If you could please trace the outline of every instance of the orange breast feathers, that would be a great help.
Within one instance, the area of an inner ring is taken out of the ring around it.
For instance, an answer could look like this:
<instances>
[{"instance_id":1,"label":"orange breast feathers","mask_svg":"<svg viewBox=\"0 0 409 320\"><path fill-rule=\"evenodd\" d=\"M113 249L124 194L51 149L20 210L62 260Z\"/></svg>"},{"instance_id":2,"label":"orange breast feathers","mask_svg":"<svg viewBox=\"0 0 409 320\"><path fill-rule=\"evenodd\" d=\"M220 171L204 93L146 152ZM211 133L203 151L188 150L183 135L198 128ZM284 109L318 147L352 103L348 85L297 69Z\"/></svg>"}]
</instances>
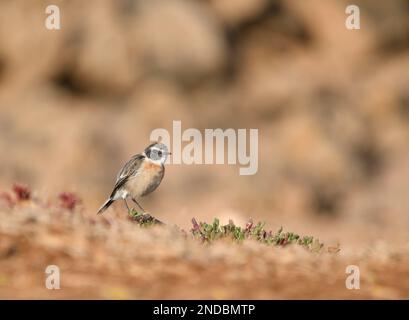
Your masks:
<instances>
[{"instance_id":1,"label":"orange breast feathers","mask_svg":"<svg viewBox=\"0 0 409 320\"><path fill-rule=\"evenodd\" d=\"M162 170L162 166L149 161L145 161L143 165L143 170L146 170L152 172L152 173L156 173Z\"/></svg>"},{"instance_id":2,"label":"orange breast feathers","mask_svg":"<svg viewBox=\"0 0 409 320\"><path fill-rule=\"evenodd\" d=\"M147 190L151 188L152 184L156 181L160 174L163 174L163 169L161 165L158 165L149 161L145 161L142 168L141 168L136 176L130 179L126 184L126 188L129 193L134 197L139 197L145 194ZM161 178L158 182L160 183Z\"/></svg>"}]
</instances>

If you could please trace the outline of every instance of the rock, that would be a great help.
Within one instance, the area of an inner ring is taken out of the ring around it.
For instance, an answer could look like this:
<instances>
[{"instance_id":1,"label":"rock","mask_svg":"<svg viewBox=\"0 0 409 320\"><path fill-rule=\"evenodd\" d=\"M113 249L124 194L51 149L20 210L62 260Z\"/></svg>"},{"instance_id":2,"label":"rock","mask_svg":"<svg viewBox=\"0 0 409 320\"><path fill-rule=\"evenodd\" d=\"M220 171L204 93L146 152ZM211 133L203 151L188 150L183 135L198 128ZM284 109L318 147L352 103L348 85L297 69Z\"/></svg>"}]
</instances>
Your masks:
<instances>
[{"instance_id":1,"label":"rock","mask_svg":"<svg viewBox=\"0 0 409 320\"><path fill-rule=\"evenodd\" d=\"M134 58L129 50L127 40L125 36L126 30L122 29L118 19L114 14L116 7L104 1L103 5L92 7L92 14L87 15L85 21L85 33L82 37L78 55L75 60L74 65L74 80L86 89L119 93L126 91L131 89L138 73L133 63Z\"/></svg>"},{"instance_id":2,"label":"rock","mask_svg":"<svg viewBox=\"0 0 409 320\"><path fill-rule=\"evenodd\" d=\"M209 0L210 5L215 12L221 20L225 23L230 26L234 26L247 20L259 14L266 8L269 1L265 0L255 0L251 1L245 0Z\"/></svg>"},{"instance_id":3,"label":"rock","mask_svg":"<svg viewBox=\"0 0 409 320\"><path fill-rule=\"evenodd\" d=\"M138 46L144 62L153 70L168 76L178 77L185 80L210 75L218 72L223 68L226 58L226 45L223 38L223 32L209 10L203 5L197 2L182 0L154 0L140 3L135 20L135 38L131 41L139 41Z\"/></svg>"}]
</instances>

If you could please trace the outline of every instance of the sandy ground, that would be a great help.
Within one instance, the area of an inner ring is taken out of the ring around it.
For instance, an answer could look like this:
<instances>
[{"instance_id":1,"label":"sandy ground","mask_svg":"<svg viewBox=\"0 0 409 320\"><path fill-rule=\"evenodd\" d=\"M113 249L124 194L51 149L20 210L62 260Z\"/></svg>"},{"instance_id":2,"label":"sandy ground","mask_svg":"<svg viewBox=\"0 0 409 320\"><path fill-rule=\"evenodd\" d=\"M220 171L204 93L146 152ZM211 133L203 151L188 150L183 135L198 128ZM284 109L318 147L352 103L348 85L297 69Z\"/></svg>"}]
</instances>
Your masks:
<instances>
[{"instance_id":1,"label":"sandy ground","mask_svg":"<svg viewBox=\"0 0 409 320\"><path fill-rule=\"evenodd\" d=\"M392 248L379 243L355 253L345 253L341 244L341 251L334 253L334 249L326 245L319 254L294 245L283 247L272 247L247 239L242 245L227 240L221 240L209 245L182 234L178 228L172 226L144 228L122 215L93 216L79 210L74 212L56 207L45 208L37 203L25 202L12 209L1 209L0 217L0 298L7 299L159 299L316 299L409 298L409 264L408 247ZM60 290L50 290L46 288L46 267L54 264L60 269ZM346 289L347 265L358 265L360 274L360 289Z\"/></svg>"}]
</instances>

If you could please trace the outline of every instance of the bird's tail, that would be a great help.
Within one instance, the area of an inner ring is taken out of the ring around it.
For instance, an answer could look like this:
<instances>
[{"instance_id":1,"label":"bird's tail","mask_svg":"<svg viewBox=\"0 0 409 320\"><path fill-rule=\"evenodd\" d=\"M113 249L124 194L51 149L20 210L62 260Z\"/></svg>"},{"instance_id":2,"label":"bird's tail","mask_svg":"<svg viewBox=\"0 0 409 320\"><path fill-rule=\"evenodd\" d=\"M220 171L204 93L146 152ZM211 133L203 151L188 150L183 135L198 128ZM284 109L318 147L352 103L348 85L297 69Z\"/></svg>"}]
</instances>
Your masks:
<instances>
[{"instance_id":1,"label":"bird's tail","mask_svg":"<svg viewBox=\"0 0 409 320\"><path fill-rule=\"evenodd\" d=\"M109 198L101 207L98 211L97 214L101 214L102 213L107 209L109 208L109 207L114 201L113 199Z\"/></svg>"}]
</instances>

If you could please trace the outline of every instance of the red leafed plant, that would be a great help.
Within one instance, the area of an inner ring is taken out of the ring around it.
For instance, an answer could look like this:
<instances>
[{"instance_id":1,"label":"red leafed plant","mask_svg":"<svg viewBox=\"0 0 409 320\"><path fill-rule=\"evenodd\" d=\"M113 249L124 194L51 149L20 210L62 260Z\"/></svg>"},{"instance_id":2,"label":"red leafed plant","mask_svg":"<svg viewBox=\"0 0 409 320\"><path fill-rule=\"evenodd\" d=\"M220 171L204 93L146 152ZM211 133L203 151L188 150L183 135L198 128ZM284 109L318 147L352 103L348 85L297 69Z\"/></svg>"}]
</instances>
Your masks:
<instances>
[{"instance_id":1,"label":"red leafed plant","mask_svg":"<svg viewBox=\"0 0 409 320\"><path fill-rule=\"evenodd\" d=\"M13 191L15 194L17 201L21 201L30 200L31 198L31 191L29 187L27 185L16 183L13 187Z\"/></svg>"},{"instance_id":2,"label":"red leafed plant","mask_svg":"<svg viewBox=\"0 0 409 320\"><path fill-rule=\"evenodd\" d=\"M81 200L73 193L67 192L62 192L64 193L60 193L58 197L60 201L60 207L71 211L74 211L78 204L80 204Z\"/></svg>"}]
</instances>

